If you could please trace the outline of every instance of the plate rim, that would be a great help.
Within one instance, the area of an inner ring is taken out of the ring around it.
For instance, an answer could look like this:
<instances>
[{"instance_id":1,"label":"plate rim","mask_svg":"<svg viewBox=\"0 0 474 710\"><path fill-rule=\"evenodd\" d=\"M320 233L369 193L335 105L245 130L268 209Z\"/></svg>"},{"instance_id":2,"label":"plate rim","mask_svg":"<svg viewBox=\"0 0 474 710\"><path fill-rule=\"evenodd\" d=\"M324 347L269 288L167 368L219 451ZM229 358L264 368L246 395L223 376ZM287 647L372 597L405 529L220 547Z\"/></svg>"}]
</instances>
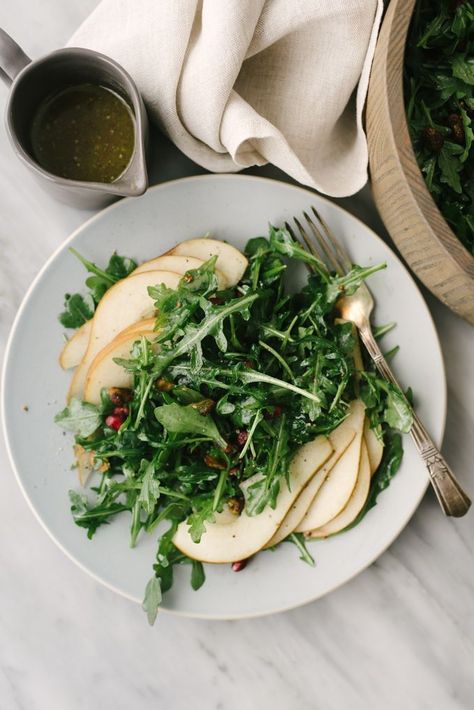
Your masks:
<instances>
[{"instance_id":1,"label":"plate rim","mask_svg":"<svg viewBox=\"0 0 474 710\"><path fill-rule=\"evenodd\" d=\"M78 567L90 577L118 595L140 605L140 600L111 583L88 568L71 553L51 531L34 506L24 485L15 461L8 434L5 386L10 358L10 352L24 311L37 284L59 254L67 249L69 245L79 234L104 215L116 209L121 205L138 198L128 197L116 201L92 215L74 230L52 253L40 269L24 294L11 326L5 347L0 384L1 394L0 411L2 423L2 430L8 459L18 485L30 509L42 528L61 551ZM441 448L445 433L447 414L447 402L448 394L445 361L436 325L424 297L411 272L391 246L358 217L326 197L301 185L294 185L283 180L262 176L227 173L211 173L177 178L150 186L145 194L158 191L179 183L213 180L221 181L238 180L263 182L285 186L327 203L333 208L355 220L389 251L405 272L420 297L425 313L434 333L436 348L439 356L443 378L442 397L442 415L440 439L438 444ZM421 503L429 484L429 480L427 475L426 484L409 509L397 533L360 568L342 581L337 581L323 593L279 608L266 611L220 614L184 611L160 606L160 612L184 618L221 621L259 618L289 611L304 606L328 595L351 581L374 563L397 539L406 527Z\"/></svg>"}]
</instances>

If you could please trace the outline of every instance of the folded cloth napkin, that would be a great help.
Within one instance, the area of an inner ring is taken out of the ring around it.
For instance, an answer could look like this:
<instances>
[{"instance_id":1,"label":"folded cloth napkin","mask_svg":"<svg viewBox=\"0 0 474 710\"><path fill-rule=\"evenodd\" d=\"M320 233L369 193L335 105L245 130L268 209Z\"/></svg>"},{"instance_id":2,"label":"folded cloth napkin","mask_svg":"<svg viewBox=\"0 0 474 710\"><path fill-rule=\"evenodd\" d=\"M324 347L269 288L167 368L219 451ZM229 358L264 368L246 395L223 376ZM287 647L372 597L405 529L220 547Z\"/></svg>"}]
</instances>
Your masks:
<instances>
[{"instance_id":1,"label":"folded cloth napkin","mask_svg":"<svg viewBox=\"0 0 474 710\"><path fill-rule=\"evenodd\" d=\"M367 180L367 145L361 122L371 62L383 5L381 0L103 0L70 40L69 45L91 48L109 55L130 72L142 94L150 115L184 153L206 169L216 172L232 172L254 165L273 163L298 181L334 196L349 195L361 188Z\"/></svg>"}]
</instances>

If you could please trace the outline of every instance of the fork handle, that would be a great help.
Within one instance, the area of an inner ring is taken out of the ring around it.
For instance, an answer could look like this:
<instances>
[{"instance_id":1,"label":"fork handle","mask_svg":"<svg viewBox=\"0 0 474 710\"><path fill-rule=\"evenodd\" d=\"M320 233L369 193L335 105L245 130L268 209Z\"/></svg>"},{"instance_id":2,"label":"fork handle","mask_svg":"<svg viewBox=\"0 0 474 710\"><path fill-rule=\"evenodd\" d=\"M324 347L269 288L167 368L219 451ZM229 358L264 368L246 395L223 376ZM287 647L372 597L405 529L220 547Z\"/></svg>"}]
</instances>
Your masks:
<instances>
[{"instance_id":1,"label":"fork handle","mask_svg":"<svg viewBox=\"0 0 474 710\"><path fill-rule=\"evenodd\" d=\"M458 482L441 453L432 440L418 416L414 413L413 423L410 432L416 448L427 468L431 483L443 512L448 516L461 517L467 513L471 505L471 501ZM380 374L387 380L400 388L392 371L382 353L371 331L370 326L359 329L361 339Z\"/></svg>"}]
</instances>

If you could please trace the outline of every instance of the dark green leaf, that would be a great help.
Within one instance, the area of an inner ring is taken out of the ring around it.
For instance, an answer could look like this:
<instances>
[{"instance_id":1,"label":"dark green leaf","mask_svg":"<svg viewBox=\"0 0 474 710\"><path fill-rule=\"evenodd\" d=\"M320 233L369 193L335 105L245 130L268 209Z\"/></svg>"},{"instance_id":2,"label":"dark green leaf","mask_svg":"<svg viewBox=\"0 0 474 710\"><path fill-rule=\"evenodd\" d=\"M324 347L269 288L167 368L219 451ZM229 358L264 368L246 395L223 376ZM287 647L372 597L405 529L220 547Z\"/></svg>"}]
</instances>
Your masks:
<instances>
[{"instance_id":1,"label":"dark green leaf","mask_svg":"<svg viewBox=\"0 0 474 710\"><path fill-rule=\"evenodd\" d=\"M93 298L89 295L74 294L72 295L66 295L65 302L65 309L59 316L59 321L64 327L76 329L92 318L95 310L95 304Z\"/></svg>"},{"instance_id":2,"label":"dark green leaf","mask_svg":"<svg viewBox=\"0 0 474 710\"><path fill-rule=\"evenodd\" d=\"M204 584L205 580L205 574L203 566L201 562L197 560L192 560L191 587L196 591Z\"/></svg>"},{"instance_id":3,"label":"dark green leaf","mask_svg":"<svg viewBox=\"0 0 474 710\"><path fill-rule=\"evenodd\" d=\"M198 434L208 437L216 442L221 448L226 448L226 442L220 434L214 421L211 415L202 415L191 405L180 405L176 403L165 405L155 408L155 417L167 431L175 434L188 433Z\"/></svg>"},{"instance_id":4,"label":"dark green leaf","mask_svg":"<svg viewBox=\"0 0 474 710\"><path fill-rule=\"evenodd\" d=\"M341 296L345 295L349 296L355 292L368 276L386 267L385 262L371 267L361 267L356 265L346 274L342 276L336 276L331 279L327 287L326 298L328 303L333 303Z\"/></svg>"},{"instance_id":5,"label":"dark green leaf","mask_svg":"<svg viewBox=\"0 0 474 710\"><path fill-rule=\"evenodd\" d=\"M137 264L133 259L119 255L115 253L110 258L109 262L105 270L106 274L114 279L115 282L125 278L137 268Z\"/></svg>"},{"instance_id":6,"label":"dark green leaf","mask_svg":"<svg viewBox=\"0 0 474 710\"><path fill-rule=\"evenodd\" d=\"M83 295L78 293L71 295L66 295L65 304L65 311L59 315L59 320L64 327L71 328L77 328L92 317L96 306L110 286L131 273L138 265L131 259L113 254L105 270L101 269L78 253L75 249L71 248L71 253L78 258L92 276L87 278L85 283L89 290L89 294Z\"/></svg>"},{"instance_id":7,"label":"dark green leaf","mask_svg":"<svg viewBox=\"0 0 474 710\"><path fill-rule=\"evenodd\" d=\"M413 421L413 412L404 395L399 392L395 387L390 386L387 393L386 406L384 417L385 422L392 428L405 433L410 431Z\"/></svg>"},{"instance_id":8,"label":"dark green leaf","mask_svg":"<svg viewBox=\"0 0 474 710\"><path fill-rule=\"evenodd\" d=\"M452 64L452 70L453 76L458 78L467 84L474 85L474 59L459 54L454 57Z\"/></svg>"},{"instance_id":9,"label":"dark green leaf","mask_svg":"<svg viewBox=\"0 0 474 710\"><path fill-rule=\"evenodd\" d=\"M323 262L305 249L296 241L292 237L286 229L278 229L270 226L270 245L273 250L282 255L291 258L299 260L311 265L320 275L327 282L328 276L327 270Z\"/></svg>"}]
</instances>

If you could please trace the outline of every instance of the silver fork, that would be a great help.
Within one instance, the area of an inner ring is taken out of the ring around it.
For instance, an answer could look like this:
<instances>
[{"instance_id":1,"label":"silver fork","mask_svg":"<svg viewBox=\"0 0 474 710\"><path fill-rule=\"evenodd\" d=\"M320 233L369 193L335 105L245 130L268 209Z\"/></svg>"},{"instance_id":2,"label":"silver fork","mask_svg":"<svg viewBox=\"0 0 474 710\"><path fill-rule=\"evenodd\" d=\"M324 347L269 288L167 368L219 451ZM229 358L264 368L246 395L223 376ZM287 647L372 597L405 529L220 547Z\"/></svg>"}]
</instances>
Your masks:
<instances>
[{"instance_id":1,"label":"silver fork","mask_svg":"<svg viewBox=\"0 0 474 710\"><path fill-rule=\"evenodd\" d=\"M443 512L448 516L460 517L466 514L472 502L455 478L446 461L430 437L418 416L414 413L413 425L410 432L416 448L427 468L431 483ZM396 378L384 357L373 335L370 322L370 316L374 306L374 300L366 285L362 284L352 296L343 296L337 301L336 306L342 318L353 323L357 328L362 341L380 374L387 380L399 387ZM324 262L330 271L334 271L341 275L347 273L352 267L351 259L316 209L312 207L313 219L305 211L303 215L307 226L303 226L298 218L294 219L300 237L309 252ZM284 225L294 239L298 239L294 231L288 223Z\"/></svg>"}]
</instances>

